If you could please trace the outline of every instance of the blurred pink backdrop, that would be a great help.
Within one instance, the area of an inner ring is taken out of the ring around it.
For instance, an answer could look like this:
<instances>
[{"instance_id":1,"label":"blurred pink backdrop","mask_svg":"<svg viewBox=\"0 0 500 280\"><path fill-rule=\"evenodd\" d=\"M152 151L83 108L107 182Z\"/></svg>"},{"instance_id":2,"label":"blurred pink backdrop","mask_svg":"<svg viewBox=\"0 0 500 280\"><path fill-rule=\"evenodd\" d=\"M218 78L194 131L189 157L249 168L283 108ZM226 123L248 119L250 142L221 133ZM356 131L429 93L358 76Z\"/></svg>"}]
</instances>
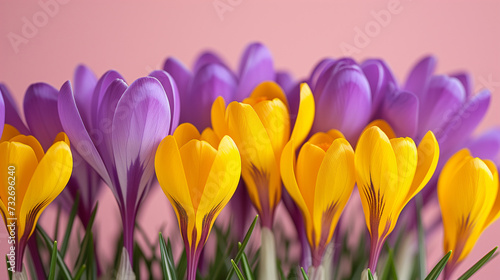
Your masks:
<instances>
[{"instance_id":1,"label":"blurred pink backdrop","mask_svg":"<svg viewBox=\"0 0 500 280\"><path fill-rule=\"evenodd\" d=\"M357 47L358 52L352 55L359 61L367 58L380 57L387 61L400 81L404 80L410 68L422 55L433 54L439 58L438 73L447 73L467 69L472 75L477 89L489 87L494 97L486 118L478 131L500 125L500 1L448 1L444 2L399 0L365 1L307 1L215 0L193 1L174 0L152 1L91 1L69 0L12 1L0 0L0 81L7 84L20 105L27 86L35 82L47 82L58 88L71 77L77 64L84 63L100 75L109 69L117 69L129 82L161 67L166 56L174 56L190 66L200 51L209 48L219 53L234 69L246 44L253 41L262 41L273 53L276 68L290 70L297 79L308 75L317 61L325 56L338 57L343 55L341 46L347 44ZM139 222L156 236L159 226L166 224L170 232L175 233L175 221L171 219L171 209L157 185L152 190L153 195L139 216ZM101 244L114 246L116 233L119 228L119 220L114 199L107 188L102 195L98 225L102 230ZM500 244L500 221L485 232L467 260L459 268L456 277L492 248ZM356 29L364 30L381 10L387 10L390 5L396 5L397 11L379 29L375 29L365 45L355 45ZM497 279L500 272L500 259L496 258L479 272L474 279ZM430 264L435 264L443 254L440 237L427 244ZM6 229L1 225L0 240L1 255L6 252ZM42 223L50 223L54 212L49 210L42 218ZM26 33L26 21L37 24ZM48 2L53 4L48 14L44 9ZM0 275L5 275L5 265L0 264ZM110 221L116 226L108 231ZM15 34L25 38L14 40Z\"/></svg>"}]
</instances>

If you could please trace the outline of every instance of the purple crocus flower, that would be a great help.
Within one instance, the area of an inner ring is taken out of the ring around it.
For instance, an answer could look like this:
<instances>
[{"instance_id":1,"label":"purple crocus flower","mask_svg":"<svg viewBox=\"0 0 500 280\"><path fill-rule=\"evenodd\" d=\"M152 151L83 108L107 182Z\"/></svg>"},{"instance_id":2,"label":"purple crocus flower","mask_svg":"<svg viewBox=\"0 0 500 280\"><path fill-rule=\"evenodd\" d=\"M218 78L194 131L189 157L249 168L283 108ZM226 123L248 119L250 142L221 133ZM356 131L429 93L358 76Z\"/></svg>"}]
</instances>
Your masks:
<instances>
[{"instance_id":1,"label":"purple crocus flower","mask_svg":"<svg viewBox=\"0 0 500 280\"><path fill-rule=\"evenodd\" d=\"M177 88L171 76L163 71L154 71L147 77L140 78L128 86L120 74L114 71L108 71L98 81L93 92L92 96L78 98L75 93L69 81L62 86L58 100L58 110L63 127L74 147L88 164L97 172L112 191L118 203L122 219L124 234L124 245L132 264L133 242L133 237L136 215L141 204L154 179L154 156L157 147L161 140L174 130L178 123L179 109L179 101Z\"/></svg>"},{"instance_id":2,"label":"purple crocus flower","mask_svg":"<svg viewBox=\"0 0 500 280\"><path fill-rule=\"evenodd\" d=\"M5 104L1 92L0 95L0 139L2 135L5 122Z\"/></svg>"},{"instance_id":3,"label":"purple crocus flower","mask_svg":"<svg viewBox=\"0 0 500 280\"><path fill-rule=\"evenodd\" d=\"M204 52L199 56L194 65L192 71L188 70L181 62L174 58L169 58L165 61L164 70L171 74L178 86L182 109L181 111L180 122L189 122L196 126L200 131L210 126L210 113L212 104L218 96L222 96L227 103L234 101L241 101L249 95L255 86L264 81L276 79L271 53L265 46L259 43L253 43L248 46L244 52L240 62L239 69L237 74L233 73L218 56L210 52Z\"/></svg>"}]
</instances>

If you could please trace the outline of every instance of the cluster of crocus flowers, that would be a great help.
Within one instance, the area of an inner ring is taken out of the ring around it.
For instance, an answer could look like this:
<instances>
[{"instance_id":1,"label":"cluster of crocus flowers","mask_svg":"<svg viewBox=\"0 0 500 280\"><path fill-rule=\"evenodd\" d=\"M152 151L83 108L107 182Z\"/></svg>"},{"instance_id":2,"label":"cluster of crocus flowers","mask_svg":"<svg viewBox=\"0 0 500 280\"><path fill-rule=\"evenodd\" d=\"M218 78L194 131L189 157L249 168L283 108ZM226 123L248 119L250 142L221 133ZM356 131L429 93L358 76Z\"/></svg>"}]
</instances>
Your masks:
<instances>
[{"instance_id":1,"label":"cluster of crocus flowers","mask_svg":"<svg viewBox=\"0 0 500 280\"><path fill-rule=\"evenodd\" d=\"M8 231L10 248L8 255L12 269L17 272L23 272L22 262L26 246L36 227L39 217L46 207L62 192L69 180L73 167L73 161L69 141L64 133L59 133L46 153L36 138L20 134L11 125L5 125L0 146L0 167L3 172L0 173L0 210Z\"/></svg>"},{"instance_id":2,"label":"cluster of crocus flowers","mask_svg":"<svg viewBox=\"0 0 500 280\"><path fill-rule=\"evenodd\" d=\"M219 141L211 131L204 131L201 135L193 125L186 123L179 126L172 136L168 136L159 144L155 159L155 166L158 180L163 190L173 207L177 216L181 234L184 241L187 258L187 280L195 280L198 262L202 249L207 240L215 220L221 211L227 204L236 190L241 173L241 160L237 146L229 136L225 136Z\"/></svg>"},{"instance_id":3,"label":"cluster of crocus flowers","mask_svg":"<svg viewBox=\"0 0 500 280\"><path fill-rule=\"evenodd\" d=\"M313 135L301 148L297 160L295 154L294 139L290 140L283 150L280 167L284 185L291 196L302 212L305 224L308 241L311 249L312 265L317 271L309 270L310 279L327 279L323 276L325 272L320 269L322 259L325 249L330 242L341 214L351 195L355 181L354 152L350 144L338 130L332 130L326 133L319 132Z\"/></svg>"},{"instance_id":4,"label":"cluster of crocus flowers","mask_svg":"<svg viewBox=\"0 0 500 280\"><path fill-rule=\"evenodd\" d=\"M444 252L453 251L445 269L445 279L449 278L456 267L470 252L484 230L500 217L500 197L497 166L491 161L472 157L468 149L462 149L450 158L444 167L439 177L438 186L438 195L442 216L444 232Z\"/></svg>"},{"instance_id":5,"label":"cluster of crocus flowers","mask_svg":"<svg viewBox=\"0 0 500 280\"><path fill-rule=\"evenodd\" d=\"M396 225L399 215L408 202L425 186L432 176L436 168L439 157L439 147L437 141L432 132L428 132L417 147L411 138L389 138L385 132L377 126L370 126L362 134L356 147L355 156L356 180L365 216L365 221L371 237L370 257L368 268L375 271L379 255L383 244Z\"/></svg>"}]
</instances>

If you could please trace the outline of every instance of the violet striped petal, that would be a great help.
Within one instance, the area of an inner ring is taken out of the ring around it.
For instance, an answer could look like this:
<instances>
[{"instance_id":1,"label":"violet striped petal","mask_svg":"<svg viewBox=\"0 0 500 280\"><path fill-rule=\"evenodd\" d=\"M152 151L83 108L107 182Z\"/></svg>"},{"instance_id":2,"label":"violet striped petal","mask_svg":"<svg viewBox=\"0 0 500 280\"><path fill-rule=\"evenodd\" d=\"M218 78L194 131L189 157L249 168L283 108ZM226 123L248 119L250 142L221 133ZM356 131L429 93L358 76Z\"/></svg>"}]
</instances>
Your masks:
<instances>
[{"instance_id":1,"label":"violet striped petal","mask_svg":"<svg viewBox=\"0 0 500 280\"><path fill-rule=\"evenodd\" d=\"M79 65L76 69L74 75L74 92L76 103L86 127L90 127L92 116L91 118L92 99L95 88L97 84L97 79L95 75L89 68L84 65Z\"/></svg>"},{"instance_id":2,"label":"violet striped petal","mask_svg":"<svg viewBox=\"0 0 500 280\"><path fill-rule=\"evenodd\" d=\"M275 76L273 60L269 49L260 43L251 43L245 50L241 60L238 73L239 81L235 97L233 99L237 101L241 101L245 98L249 96L255 87L262 82L267 81L274 81Z\"/></svg>"},{"instance_id":3,"label":"violet striped petal","mask_svg":"<svg viewBox=\"0 0 500 280\"><path fill-rule=\"evenodd\" d=\"M467 147L471 152L474 157L478 157L484 159L497 160L500 153L500 127L496 127L482 134L468 143Z\"/></svg>"},{"instance_id":4,"label":"violet striped petal","mask_svg":"<svg viewBox=\"0 0 500 280\"><path fill-rule=\"evenodd\" d=\"M30 135L29 129L26 126L22 120L20 115L19 110L14 99L5 85L0 83L0 93L2 94L5 107L5 123L13 126L22 134L26 135Z\"/></svg>"},{"instance_id":5,"label":"violet striped petal","mask_svg":"<svg viewBox=\"0 0 500 280\"><path fill-rule=\"evenodd\" d=\"M120 188L125 197L125 206L135 209L150 182L154 175L154 157L157 147L162 139L167 136L170 130L171 114L166 93L158 80L150 76L138 79L125 91L116 108L112 126L112 136L113 150L119 185L114 187Z\"/></svg>"},{"instance_id":6,"label":"violet striped petal","mask_svg":"<svg viewBox=\"0 0 500 280\"><path fill-rule=\"evenodd\" d=\"M111 185L111 179L106 170L104 163L88 133L83 122L76 104L75 98L72 90L70 81L68 81L61 87L58 99L58 111L61 123L64 130L71 142L72 148L76 149L80 155L84 158L89 165L92 166L105 182L106 184Z\"/></svg>"},{"instance_id":7,"label":"violet striped petal","mask_svg":"<svg viewBox=\"0 0 500 280\"><path fill-rule=\"evenodd\" d=\"M197 59L196 60L192 69L193 69L193 73L195 73L201 69L204 66L208 64L219 64L225 67L227 67L225 63L223 61L218 55L213 52L209 51L204 51L206 52L201 53Z\"/></svg>"},{"instance_id":8,"label":"violet striped petal","mask_svg":"<svg viewBox=\"0 0 500 280\"><path fill-rule=\"evenodd\" d=\"M180 116L181 112L181 108L179 92L175 81L171 75L166 72L162 70L156 70L149 74L149 76L153 77L159 80L163 87L166 92L172 114L172 118L170 126L170 130L169 134L173 134L179 123Z\"/></svg>"},{"instance_id":9,"label":"violet striped petal","mask_svg":"<svg viewBox=\"0 0 500 280\"><path fill-rule=\"evenodd\" d=\"M92 100L91 115L93 119L91 124L93 128L95 126L98 120L97 118L96 120L98 109L108 87L111 83L117 79L125 80L117 71L111 70L105 73L99 80L97 83L93 93ZM91 130L91 127L87 127L87 129Z\"/></svg>"},{"instance_id":10,"label":"violet striped petal","mask_svg":"<svg viewBox=\"0 0 500 280\"><path fill-rule=\"evenodd\" d=\"M37 83L30 85L26 92L23 105L25 114L26 121L31 132L38 140L44 149L47 150L52 144L58 133L64 131L60 122L57 106L59 91L50 85L43 83Z\"/></svg>"},{"instance_id":11,"label":"violet striped petal","mask_svg":"<svg viewBox=\"0 0 500 280\"><path fill-rule=\"evenodd\" d=\"M319 78L325 70L329 68L336 60L334 59L328 58L324 58L326 59L321 60L314 68L312 72L308 81L308 83L310 87L313 91L313 93Z\"/></svg>"},{"instance_id":12,"label":"violet striped petal","mask_svg":"<svg viewBox=\"0 0 500 280\"><path fill-rule=\"evenodd\" d=\"M379 116L377 116L383 101L387 96L397 89L397 83L395 78L388 66L384 61L377 59L370 59L362 62L361 68L367 79L370 86L372 98L372 105L373 115L376 119Z\"/></svg>"},{"instance_id":13,"label":"violet striped petal","mask_svg":"<svg viewBox=\"0 0 500 280\"><path fill-rule=\"evenodd\" d=\"M419 99L412 93L404 91L394 91L393 93L387 94L383 103L383 108L381 111L381 118L387 121L391 126L398 137L409 137L413 138L416 136L418 124Z\"/></svg>"},{"instance_id":14,"label":"violet striped petal","mask_svg":"<svg viewBox=\"0 0 500 280\"><path fill-rule=\"evenodd\" d=\"M185 103L185 96L187 95L189 84L192 78L192 74L178 59L171 57L165 61L163 69L172 76L176 83L179 93L181 100L181 105Z\"/></svg>"},{"instance_id":15,"label":"violet striped petal","mask_svg":"<svg viewBox=\"0 0 500 280\"><path fill-rule=\"evenodd\" d=\"M427 56L420 60L413 68L407 78L406 83L404 87L404 90L415 93L420 100L427 90L428 85L429 81L435 70L437 62L436 58L432 56Z\"/></svg>"}]
</instances>

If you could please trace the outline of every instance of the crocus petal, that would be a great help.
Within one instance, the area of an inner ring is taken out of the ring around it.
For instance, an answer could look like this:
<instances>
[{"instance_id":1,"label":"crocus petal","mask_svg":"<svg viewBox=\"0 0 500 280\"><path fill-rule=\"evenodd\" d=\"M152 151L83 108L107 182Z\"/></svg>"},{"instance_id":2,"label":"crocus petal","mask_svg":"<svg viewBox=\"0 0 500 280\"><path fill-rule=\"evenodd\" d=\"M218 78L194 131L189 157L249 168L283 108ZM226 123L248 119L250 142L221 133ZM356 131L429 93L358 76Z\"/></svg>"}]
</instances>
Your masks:
<instances>
[{"instance_id":1,"label":"crocus petal","mask_svg":"<svg viewBox=\"0 0 500 280\"><path fill-rule=\"evenodd\" d=\"M218 64L227 67L220 57L216 54L210 51L206 51L202 53L201 53L197 59L195 61L193 68L193 73L195 73L201 69L203 67L208 64Z\"/></svg>"},{"instance_id":2,"label":"crocus petal","mask_svg":"<svg viewBox=\"0 0 500 280\"><path fill-rule=\"evenodd\" d=\"M189 83L192 77L192 73L178 60L176 58L170 57L165 62L163 69L172 76L176 83L179 93L181 101L181 105L190 101L187 97Z\"/></svg>"},{"instance_id":3,"label":"crocus petal","mask_svg":"<svg viewBox=\"0 0 500 280\"><path fill-rule=\"evenodd\" d=\"M481 134L478 138L473 140L467 144L467 148L472 152L470 153L476 157L485 159L496 160L500 153L500 128L495 128Z\"/></svg>"},{"instance_id":4,"label":"crocus petal","mask_svg":"<svg viewBox=\"0 0 500 280\"><path fill-rule=\"evenodd\" d=\"M422 98L427 90L428 84L432 75L434 72L437 62L436 58L432 56L429 56L422 59L414 66L409 75L403 90L411 92L415 94L420 98Z\"/></svg>"},{"instance_id":5,"label":"crocus petal","mask_svg":"<svg viewBox=\"0 0 500 280\"><path fill-rule=\"evenodd\" d=\"M21 135L17 135L9 140L9 141L14 142L16 142L24 144L30 147L36 155L38 162L42 159L45 153L42 147L36 138L30 135L30 136L23 135L19 134Z\"/></svg>"},{"instance_id":6,"label":"crocus petal","mask_svg":"<svg viewBox=\"0 0 500 280\"><path fill-rule=\"evenodd\" d=\"M205 141L209 143L212 147L218 147L220 143L220 139L211 128L206 128L201 134L200 139Z\"/></svg>"},{"instance_id":7,"label":"crocus petal","mask_svg":"<svg viewBox=\"0 0 500 280\"><path fill-rule=\"evenodd\" d=\"M107 89L111 83L117 79L125 80L117 71L111 70L105 73L99 80L96 85L92 98L91 115L94 119L92 121L92 126L97 126L98 119L97 118L97 113L103 98L105 94ZM91 130L91 127L87 127L87 129Z\"/></svg>"},{"instance_id":8,"label":"crocus petal","mask_svg":"<svg viewBox=\"0 0 500 280\"><path fill-rule=\"evenodd\" d=\"M466 100L469 100L472 95L473 91L472 85L473 85L472 77L471 77L469 73L457 73L449 76L458 79L464 88L465 92Z\"/></svg>"},{"instance_id":9,"label":"crocus petal","mask_svg":"<svg viewBox=\"0 0 500 280\"><path fill-rule=\"evenodd\" d=\"M70 178L73 167L73 160L70 148L67 143L60 141L51 146L36 168L34 172L27 190L21 206L20 219L24 219L26 227L24 230L21 226L24 223L20 222L20 231L30 236L33 232L38 219L40 215L43 211L63 190Z\"/></svg>"},{"instance_id":10,"label":"crocus petal","mask_svg":"<svg viewBox=\"0 0 500 280\"><path fill-rule=\"evenodd\" d=\"M272 57L270 51L263 45L259 43L253 43L248 46L245 51L240 62L239 73L238 71L239 81L238 88L235 95L235 100L240 101L249 95L258 84L265 81L270 81L274 80L274 75L275 75Z\"/></svg>"},{"instance_id":11,"label":"crocus petal","mask_svg":"<svg viewBox=\"0 0 500 280\"><path fill-rule=\"evenodd\" d=\"M55 136L63 130L62 126L60 122L59 115L57 110L58 90L47 84L43 83L39 83L35 84L32 84L27 90L24 100L24 110L27 124L31 132L38 140L44 149L45 151L50 147Z\"/></svg>"},{"instance_id":12,"label":"crocus petal","mask_svg":"<svg viewBox=\"0 0 500 280\"><path fill-rule=\"evenodd\" d=\"M78 152L86 161L90 165L96 170L104 181L110 186L112 185L111 179L106 171L106 168L103 161L89 135L82 120L76 104L74 95L71 87L71 83L68 81L61 87L58 99L58 111L62 125L72 144L72 147L76 149Z\"/></svg>"},{"instance_id":13,"label":"crocus petal","mask_svg":"<svg viewBox=\"0 0 500 280\"><path fill-rule=\"evenodd\" d=\"M275 75L275 80L278 85L283 89L287 96L288 98L288 94L295 85L294 79L290 73L285 71L277 71Z\"/></svg>"},{"instance_id":14,"label":"crocus petal","mask_svg":"<svg viewBox=\"0 0 500 280\"><path fill-rule=\"evenodd\" d=\"M310 210L314 216L315 202L315 189L317 185L316 181L318 177L318 173L321 165L325 156L326 152L321 148L308 142L306 142L301 148L297 159L296 172L296 176L298 185L302 196L307 206ZM318 241L320 239L315 239Z\"/></svg>"},{"instance_id":15,"label":"crocus petal","mask_svg":"<svg viewBox=\"0 0 500 280\"><path fill-rule=\"evenodd\" d=\"M395 138L396 136L395 132L394 131L390 125L384 120L380 119L378 119L371 122L367 125L363 131L363 133L368 129L371 127L376 126L380 129L386 134L389 139Z\"/></svg>"},{"instance_id":16,"label":"crocus petal","mask_svg":"<svg viewBox=\"0 0 500 280\"><path fill-rule=\"evenodd\" d=\"M183 108L185 109L181 112L181 122L189 122L195 125L200 130L202 130L210 125L210 115L211 105L218 96L222 96L225 100L234 101L233 94L236 88L236 77L226 68L217 64L210 64L205 66L197 72L193 78L193 82L190 88L187 102Z\"/></svg>"},{"instance_id":17,"label":"crocus petal","mask_svg":"<svg viewBox=\"0 0 500 280\"><path fill-rule=\"evenodd\" d=\"M91 123L91 110L93 93L97 83L97 79L95 75L89 68L84 65L79 65L76 69L74 75L74 86L75 98L77 106L78 107L83 120L87 127L89 127Z\"/></svg>"},{"instance_id":18,"label":"crocus petal","mask_svg":"<svg viewBox=\"0 0 500 280\"><path fill-rule=\"evenodd\" d=\"M183 123L177 128L173 134L173 135L176 140L177 145L181 147L188 143L190 140L195 139L200 139L201 136L199 132L194 125L193 125L189 123Z\"/></svg>"},{"instance_id":19,"label":"crocus petal","mask_svg":"<svg viewBox=\"0 0 500 280\"><path fill-rule=\"evenodd\" d=\"M276 83L272 81L263 82L256 86L248 98L244 99L244 103L252 104L253 105L263 100L269 100L278 99L282 101L288 108L288 102L285 94L281 87Z\"/></svg>"},{"instance_id":20,"label":"crocus petal","mask_svg":"<svg viewBox=\"0 0 500 280\"><path fill-rule=\"evenodd\" d=\"M362 62L361 68L366 77L370 86L371 91L372 95L372 109L374 115L379 109L379 107L384 99L385 96L393 92L397 85L395 78L387 64L383 60L375 59L370 59Z\"/></svg>"},{"instance_id":21,"label":"crocus petal","mask_svg":"<svg viewBox=\"0 0 500 280\"><path fill-rule=\"evenodd\" d=\"M5 103L4 103L2 94L0 92L0 137L2 136L3 130L5 123Z\"/></svg>"},{"instance_id":22,"label":"crocus petal","mask_svg":"<svg viewBox=\"0 0 500 280\"><path fill-rule=\"evenodd\" d=\"M170 134L172 134L178 126L181 110L180 98L178 89L176 84L172 76L166 72L161 70L156 70L149 74L149 76L154 77L159 80L163 87L167 95L171 109L172 113L172 119L170 127Z\"/></svg>"},{"instance_id":23,"label":"crocus petal","mask_svg":"<svg viewBox=\"0 0 500 280\"><path fill-rule=\"evenodd\" d=\"M25 125L21 119L18 108L13 97L5 85L0 83L0 94L2 94L5 108L5 123L13 126L20 132L25 135L29 135L30 133L28 129Z\"/></svg>"},{"instance_id":24,"label":"crocus petal","mask_svg":"<svg viewBox=\"0 0 500 280\"><path fill-rule=\"evenodd\" d=\"M313 124L314 119L316 110L314 97L313 96L311 90L307 84L303 83L300 87L300 101L297 116L291 136L291 139L294 139L299 146L305 139L309 133Z\"/></svg>"},{"instance_id":25,"label":"crocus petal","mask_svg":"<svg viewBox=\"0 0 500 280\"><path fill-rule=\"evenodd\" d=\"M154 151L162 139L169 133L171 120L169 103L165 92L157 79L150 77L138 78L125 92L116 107L116 110L113 120L112 129L112 139L114 156L119 183L126 200L134 205L127 205L130 207L136 207L146 187L151 180L154 173Z\"/></svg>"},{"instance_id":26,"label":"crocus petal","mask_svg":"<svg viewBox=\"0 0 500 280\"><path fill-rule=\"evenodd\" d=\"M386 95L381 113L381 117L387 121L396 132L396 135L400 137L415 137L417 133L418 123L419 102L417 97L412 93L403 91L401 92L395 91L392 93Z\"/></svg>"},{"instance_id":27,"label":"crocus petal","mask_svg":"<svg viewBox=\"0 0 500 280\"><path fill-rule=\"evenodd\" d=\"M228 130L227 123L225 118L226 114L226 104L224 98L219 96L216 99L212 105L211 112L211 121L213 129L216 134L219 138L222 138L223 136L228 134Z\"/></svg>"},{"instance_id":28,"label":"crocus petal","mask_svg":"<svg viewBox=\"0 0 500 280\"><path fill-rule=\"evenodd\" d=\"M1 142L7 141L16 136L20 134L18 130L14 127L8 124L5 124L3 132L1 136L0 141Z\"/></svg>"},{"instance_id":29,"label":"crocus petal","mask_svg":"<svg viewBox=\"0 0 500 280\"><path fill-rule=\"evenodd\" d=\"M499 178L497 166L491 161L489 160L484 160L484 162L488 167L493 177L493 188L491 189L497 190L497 192L493 206L484 224L483 229L483 230L487 228L488 227L499 218L500 218L500 191L498 191L499 183Z\"/></svg>"},{"instance_id":30,"label":"crocus petal","mask_svg":"<svg viewBox=\"0 0 500 280\"><path fill-rule=\"evenodd\" d=\"M319 78L323 73L326 69L328 69L331 65L335 63L336 60L330 58L326 58L322 60L316 65L311 73L308 83L312 89L313 87L314 91L316 86Z\"/></svg>"}]
</instances>

